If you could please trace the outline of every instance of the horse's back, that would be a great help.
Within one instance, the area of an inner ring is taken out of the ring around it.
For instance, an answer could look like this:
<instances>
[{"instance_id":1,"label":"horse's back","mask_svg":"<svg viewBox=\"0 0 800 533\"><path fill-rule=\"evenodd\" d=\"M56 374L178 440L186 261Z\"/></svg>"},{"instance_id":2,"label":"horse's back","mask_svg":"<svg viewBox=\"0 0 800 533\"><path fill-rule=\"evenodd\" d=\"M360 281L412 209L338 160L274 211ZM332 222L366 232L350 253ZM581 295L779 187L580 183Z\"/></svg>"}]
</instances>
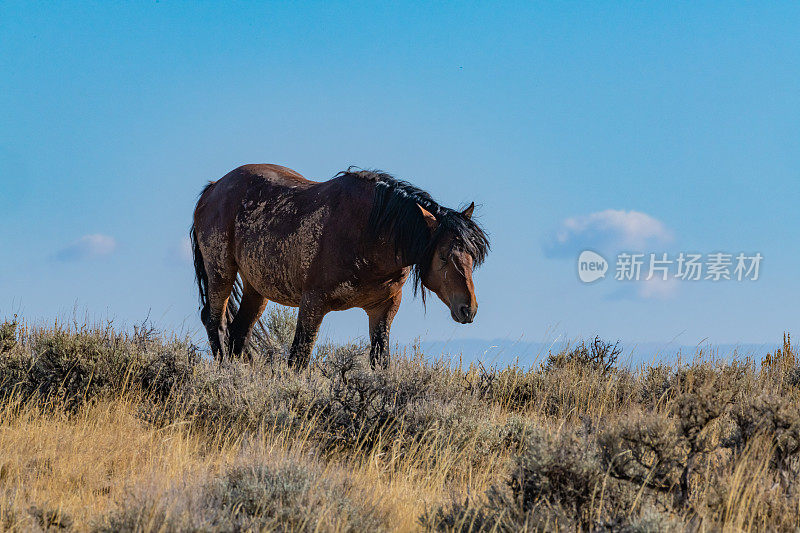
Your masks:
<instances>
[{"instance_id":1,"label":"horse's back","mask_svg":"<svg viewBox=\"0 0 800 533\"><path fill-rule=\"evenodd\" d=\"M355 252L358 242L362 237L371 201L371 184L348 177L337 177L324 182L310 181L295 171L279 165L265 164L252 164L238 167L213 184L208 193L201 198L198 209L203 205L209 220L214 219L214 226L225 234L240 274L266 298L288 305L298 305L303 291L309 287L309 282L327 284L329 276L338 278L337 269L332 265L342 261L339 255Z\"/></svg>"},{"instance_id":2,"label":"horse's back","mask_svg":"<svg viewBox=\"0 0 800 533\"><path fill-rule=\"evenodd\" d=\"M239 167L228 174L223 179L230 177L237 180L246 179L262 181L278 186L297 187L306 187L315 185L317 182L309 180L297 172L287 167L274 164L248 164Z\"/></svg>"},{"instance_id":3,"label":"horse's back","mask_svg":"<svg viewBox=\"0 0 800 533\"><path fill-rule=\"evenodd\" d=\"M303 190L318 183L306 179L294 170L276 164L248 164L236 168L218 180L209 184L203 192L198 202L195 214L195 223L204 221L219 230L232 230L236 216L252 197L267 199L287 192Z\"/></svg>"}]
</instances>

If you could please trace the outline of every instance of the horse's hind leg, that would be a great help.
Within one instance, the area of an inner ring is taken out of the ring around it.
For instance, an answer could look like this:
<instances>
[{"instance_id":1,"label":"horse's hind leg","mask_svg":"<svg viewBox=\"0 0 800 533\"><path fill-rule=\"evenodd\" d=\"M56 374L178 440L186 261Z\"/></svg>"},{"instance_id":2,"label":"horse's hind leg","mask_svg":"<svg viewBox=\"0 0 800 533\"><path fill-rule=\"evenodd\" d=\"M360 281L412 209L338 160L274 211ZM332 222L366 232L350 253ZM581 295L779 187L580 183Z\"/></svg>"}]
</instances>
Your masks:
<instances>
[{"instance_id":1,"label":"horse's hind leg","mask_svg":"<svg viewBox=\"0 0 800 533\"><path fill-rule=\"evenodd\" d=\"M206 261L208 277L208 304L201 314L201 318L206 329L213 357L221 363L224 358L224 352L226 332L226 312L228 303L233 287L237 271L237 267L233 261L222 258L207 257Z\"/></svg>"},{"instance_id":2,"label":"horse's hind leg","mask_svg":"<svg viewBox=\"0 0 800 533\"><path fill-rule=\"evenodd\" d=\"M242 297L238 311L229 327L229 343L230 353L232 357L239 357L243 352L247 345L254 326L263 312L267 304L268 300L259 294L246 280L242 279Z\"/></svg>"}]
</instances>

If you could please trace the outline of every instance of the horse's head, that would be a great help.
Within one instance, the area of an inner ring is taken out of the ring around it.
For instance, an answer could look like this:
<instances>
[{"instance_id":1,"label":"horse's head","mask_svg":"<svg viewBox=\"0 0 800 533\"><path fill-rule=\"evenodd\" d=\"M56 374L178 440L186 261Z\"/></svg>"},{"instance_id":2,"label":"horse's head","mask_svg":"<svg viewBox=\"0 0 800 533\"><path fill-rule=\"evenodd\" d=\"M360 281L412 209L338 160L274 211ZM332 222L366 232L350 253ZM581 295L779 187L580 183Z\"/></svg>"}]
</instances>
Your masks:
<instances>
[{"instance_id":1,"label":"horse's head","mask_svg":"<svg viewBox=\"0 0 800 533\"><path fill-rule=\"evenodd\" d=\"M419 279L424 289L432 290L449 308L454 321L464 324L472 323L478 308L472 276L473 268L482 262L488 250L488 241L484 233L471 219L474 208L474 203L462 211L444 211L438 218L420 206L421 210L431 234L431 239L428 251L425 255L427 264L420 266Z\"/></svg>"}]
</instances>

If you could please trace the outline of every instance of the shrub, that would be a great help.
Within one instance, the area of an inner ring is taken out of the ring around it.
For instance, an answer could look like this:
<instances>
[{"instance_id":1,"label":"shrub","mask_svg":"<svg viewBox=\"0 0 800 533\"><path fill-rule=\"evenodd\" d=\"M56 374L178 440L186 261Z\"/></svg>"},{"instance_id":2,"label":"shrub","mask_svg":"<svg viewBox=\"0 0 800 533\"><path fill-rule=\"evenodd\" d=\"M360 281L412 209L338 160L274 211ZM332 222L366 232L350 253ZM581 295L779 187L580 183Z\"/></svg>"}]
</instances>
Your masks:
<instances>
[{"instance_id":1,"label":"shrub","mask_svg":"<svg viewBox=\"0 0 800 533\"><path fill-rule=\"evenodd\" d=\"M755 438L761 435L769 436L773 452L772 459L773 467L782 470L787 470L797 465L790 464L791 460L800 454L800 413L795 406L791 406L782 398L773 394L765 394L755 398L746 400L731 410L735 428L724 444L735 447L737 451L741 451Z\"/></svg>"},{"instance_id":2,"label":"shrub","mask_svg":"<svg viewBox=\"0 0 800 533\"><path fill-rule=\"evenodd\" d=\"M27 511L36 521L43 531L50 531L64 529L72 529L73 521L70 516L59 509L50 509L37 506L33 506Z\"/></svg>"},{"instance_id":3,"label":"shrub","mask_svg":"<svg viewBox=\"0 0 800 533\"><path fill-rule=\"evenodd\" d=\"M270 306L266 312L266 317L257 321L253 328L246 351L248 361L258 361L262 363L271 363L287 360L295 331L297 316L297 311L291 308L276 306ZM235 302L231 307L229 303L229 311L236 308ZM228 317L232 321L232 314Z\"/></svg>"},{"instance_id":4,"label":"shrub","mask_svg":"<svg viewBox=\"0 0 800 533\"><path fill-rule=\"evenodd\" d=\"M636 491L609 482L596 441L590 434L578 431L568 431L553 435L541 429L533 429L526 434L525 443L515 462L511 475L502 483L490 488L482 500L470 499L453 501L446 505L427 512L419 519L423 526L442 531L587 531L591 530L632 531L667 523L662 516L657 517L648 508L649 514L633 512L631 502L635 500Z\"/></svg>"},{"instance_id":5,"label":"shrub","mask_svg":"<svg viewBox=\"0 0 800 533\"><path fill-rule=\"evenodd\" d=\"M74 332L59 328L39 331L24 343L16 343L0 356L0 401L16 396L23 400L35 398L45 401L54 401L72 410L87 401L103 395L120 394L126 390L137 389L163 401L174 390L188 381L199 358L198 349L186 340L166 341L155 335L152 329L138 328L133 335L116 333L108 326Z\"/></svg>"},{"instance_id":6,"label":"shrub","mask_svg":"<svg viewBox=\"0 0 800 533\"><path fill-rule=\"evenodd\" d=\"M10 321L5 321L0 324L0 354L10 352L17 344L17 318L16 316Z\"/></svg>"},{"instance_id":7,"label":"shrub","mask_svg":"<svg viewBox=\"0 0 800 533\"><path fill-rule=\"evenodd\" d=\"M232 468L224 474L190 490L170 493L164 496L145 495L131 498L95 525L96 532L181 531L325 531L337 529L343 531L381 531L386 529L383 518L375 510L344 495L347 487L333 484L314 471L294 463L275 465L245 465Z\"/></svg>"},{"instance_id":8,"label":"shrub","mask_svg":"<svg viewBox=\"0 0 800 533\"><path fill-rule=\"evenodd\" d=\"M779 376L788 371L797 367L797 358L796 349L792 346L791 337L788 333L784 333L783 338L782 346L773 353L767 353L762 362L762 368L768 373Z\"/></svg>"},{"instance_id":9,"label":"shrub","mask_svg":"<svg viewBox=\"0 0 800 533\"><path fill-rule=\"evenodd\" d=\"M614 367L622 350L619 346L619 342L612 344L604 341L596 336L588 347L584 340L573 349L549 355L544 366L545 371L563 368L569 366L574 366L587 369L604 374L609 373Z\"/></svg>"},{"instance_id":10,"label":"shrub","mask_svg":"<svg viewBox=\"0 0 800 533\"><path fill-rule=\"evenodd\" d=\"M409 502L433 498L419 522L426 528L451 531L543 531L796 530L800 495L795 479L800 475L800 372L788 334L782 348L759 366L752 361L718 361L701 355L688 364L658 365L634 371L616 366L620 348L597 339L551 357L539 368L470 366L467 370L419 355L394 357L388 369L370 369L367 345L321 346L307 371L296 373L277 355L289 349L294 319L291 313L273 312L264 323L271 345L263 344L253 364L230 360L222 365L203 359L190 341L167 339L145 325L128 334L115 333L111 327L25 330L12 321L0 325L0 402L12 431L50 419L78 427L85 413L111 405L127 390L121 411L131 432L186 436L202 467L149 486L138 479L133 493L95 525L98 530L378 530L399 527L389 518L369 505L368 486L395 491L407 499L391 512L407 512ZM19 491L21 476L41 459L33 456L27 466L0 462L0 528L70 529L85 529L85 515L73 508L56 515L56 501ZM228 451L266 445L271 451L246 464ZM278 464L262 460L272 453L293 458ZM30 400L28 413L10 398ZM441 484L455 496L441 500Z\"/></svg>"},{"instance_id":11,"label":"shrub","mask_svg":"<svg viewBox=\"0 0 800 533\"><path fill-rule=\"evenodd\" d=\"M241 363L232 363L221 367L211 363L198 365L192 379L185 384L177 403L181 405L175 410L179 416L189 415L196 426L215 432L233 431L238 432L266 429L298 429L303 421L318 416L314 408L325 391L317 376L307 373L298 374L289 369L284 363L279 363L267 373L259 367Z\"/></svg>"}]
</instances>

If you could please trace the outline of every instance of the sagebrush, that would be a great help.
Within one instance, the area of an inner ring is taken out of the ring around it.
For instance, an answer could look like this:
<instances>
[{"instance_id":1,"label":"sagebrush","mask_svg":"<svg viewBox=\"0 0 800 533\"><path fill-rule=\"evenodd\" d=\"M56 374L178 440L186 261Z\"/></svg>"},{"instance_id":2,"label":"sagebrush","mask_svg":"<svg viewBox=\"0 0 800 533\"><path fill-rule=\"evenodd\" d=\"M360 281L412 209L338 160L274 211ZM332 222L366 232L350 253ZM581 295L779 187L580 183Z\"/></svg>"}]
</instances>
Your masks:
<instances>
[{"instance_id":1,"label":"sagebrush","mask_svg":"<svg viewBox=\"0 0 800 533\"><path fill-rule=\"evenodd\" d=\"M321 346L308 372L294 373L284 363L293 316L274 311L265 323L272 339L252 348L254 363L213 364L187 339L169 337L143 325L126 334L108 326L28 328L15 318L0 325L0 530L155 531L407 531L637 531L798 530L800 499L796 485L800 460L800 370L788 335L781 349L756 360L724 361L700 355L691 363L627 368L618 366L619 346L598 339L546 356L541 366L489 368L477 363L466 368L417 353L395 354L388 370L371 370L366 345Z\"/></svg>"}]
</instances>

